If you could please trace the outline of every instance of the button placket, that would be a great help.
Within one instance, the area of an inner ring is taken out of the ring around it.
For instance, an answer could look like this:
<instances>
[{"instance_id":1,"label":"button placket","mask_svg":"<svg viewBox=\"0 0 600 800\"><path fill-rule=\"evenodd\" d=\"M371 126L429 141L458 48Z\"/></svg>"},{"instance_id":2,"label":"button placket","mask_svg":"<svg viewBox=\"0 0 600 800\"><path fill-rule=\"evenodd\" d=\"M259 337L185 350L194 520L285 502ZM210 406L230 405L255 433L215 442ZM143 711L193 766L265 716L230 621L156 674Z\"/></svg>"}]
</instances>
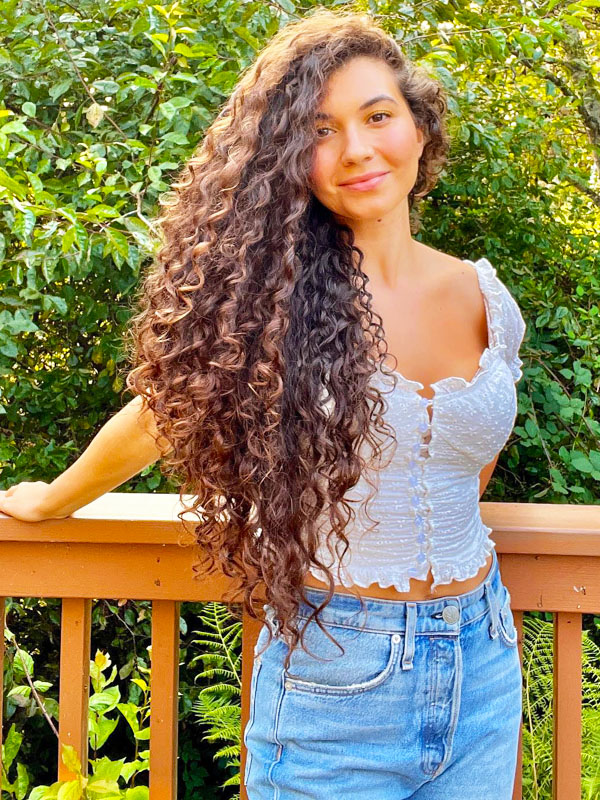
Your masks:
<instances>
[{"instance_id":1,"label":"button placket","mask_svg":"<svg viewBox=\"0 0 600 800\"><path fill-rule=\"evenodd\" d=\"M410 491L410 503L417 533L416 540L419 546L417 561L419 565L427 561L428 535L432 528L429 516L430 516L432 509L428 499L428 492L423 473L425 461L429 458L429 444L431 440L431 433L428 442L424 442L426 434L432 429L427 409L431 402L429 398L420 397L422 416L417 428L420 435L419 441L414 443L411 448L411 456L408 463L408 484ZM418 569L413 567L408 571L412 578L416 576Z\"/></svg>"}]
</instances>

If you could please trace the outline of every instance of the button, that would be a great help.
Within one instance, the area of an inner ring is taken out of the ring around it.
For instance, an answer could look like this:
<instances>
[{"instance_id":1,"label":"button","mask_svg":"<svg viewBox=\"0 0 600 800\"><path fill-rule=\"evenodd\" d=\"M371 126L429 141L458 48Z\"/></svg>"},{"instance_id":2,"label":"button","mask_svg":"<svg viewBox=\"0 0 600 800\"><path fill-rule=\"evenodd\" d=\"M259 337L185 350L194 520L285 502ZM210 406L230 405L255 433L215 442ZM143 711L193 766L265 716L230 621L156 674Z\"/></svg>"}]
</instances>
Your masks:
<instances>
[{"instance_id":1,"label":"button","mask_svg":"<svg viewBox=\"0 0 600 800\"><path fill-rule=\"evenodd\" d=\"M444 607L442 614L443 619L448 623L452 624L456 623L459 619L460 613L457 607L453 605Z\"/></svg>"},{"instance_id":2,"label":"button","mask_svg":"<svg viewBox=\"0 0 600 800\"><path fill-rule=\"evenodd\" d=\"M422 552L418 554L417 559L419 563L423 563L426 559L426 555Z\"/></svg>"},{"instance_id":3,"label":"button","mask_svg":"<svg viewBox=\"0 0 600 800\"><path fill-rule=\"evenodd\" d=\"M286 690L291 690L292 688L292 684L291 682L286 680L284 684Z\"/></svg>"},{"instance_id":4,"label":"button","mask_svg":"<svg viewBox=\"0 0 600 800\"><path fill-rule=\"evenodd\" d=\"M398 634L394 634L392 637L392 642L396 643L400 642L401 638L402 637Z\"/></svg>"}]
</instances>

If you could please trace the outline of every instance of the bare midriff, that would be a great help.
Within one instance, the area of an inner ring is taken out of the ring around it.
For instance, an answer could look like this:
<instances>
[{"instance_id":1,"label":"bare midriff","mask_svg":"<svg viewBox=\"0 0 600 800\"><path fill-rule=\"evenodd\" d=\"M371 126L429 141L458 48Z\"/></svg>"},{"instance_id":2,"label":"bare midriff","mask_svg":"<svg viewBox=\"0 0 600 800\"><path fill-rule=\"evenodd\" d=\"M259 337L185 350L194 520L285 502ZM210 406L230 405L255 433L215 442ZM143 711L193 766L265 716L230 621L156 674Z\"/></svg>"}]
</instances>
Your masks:
<instances>
[{"instance_id":1,"label":"bare midriff","mask_svg":"<svg viewBox=\"0 0 600 800\"><path fill-rule=\"evenodd\" d=\"M399 592L393 587L382 587L378 584L374 583L367 587L361 587L354 584L349 587L337 584L335 586L335 591L354 595L359 594L365 597L405 601L410 600L428 600L448 596L454 596L468 592L477 587L487 576L492 565L493 555L489 554L487 561L474 576L464 580L455 580L447 584L438 585L432 592L431 587L433 580L431 569L425 580L410 579L410 590L406 592ZM322 582L309 572L305 577L305 585L328 591L328 585Z\"/></svg>"}]
</instances>

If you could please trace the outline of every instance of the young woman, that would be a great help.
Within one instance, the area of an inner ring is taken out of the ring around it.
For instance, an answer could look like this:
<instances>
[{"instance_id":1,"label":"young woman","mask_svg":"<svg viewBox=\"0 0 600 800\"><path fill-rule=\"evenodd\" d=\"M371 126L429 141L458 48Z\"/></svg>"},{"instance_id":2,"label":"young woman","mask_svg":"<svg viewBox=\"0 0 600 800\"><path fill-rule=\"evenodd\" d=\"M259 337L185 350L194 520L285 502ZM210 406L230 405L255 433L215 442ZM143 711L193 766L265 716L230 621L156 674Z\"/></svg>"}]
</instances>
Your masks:
<instances>
[{"instance_id":1,"label":"young woman","mask_svg":"<svg viewBox=\"0 0 600 800\"><path fill-rule=\"evenodd\" d=\"M65 516L162 456L184 479L180 494L192 493L203 513L195 532L208 569L218 567L232 577L250 614L266 618L257 642L251 689L251 715L243 737L248 750L245 779L249 800L300 800L351 797L355 800L509 800L512 796L521 713L521 671L509 594L502 582L489 527L482 523L478 502L514 425L524 323L517 305L487 259L464 260L436 250L413 238L420 224L416 203L433 188L449 147L443 120L447 104L440 84L408 61L394 40L365 15L321 10L280 30L243 77L168 196L160 223L164 241L151 274L145 280L134 328L136 365L127 378L136 398L106 425L79 460L52 483L19 484L5 492L0 511L30 519Z\"/></svg>"}]
</instances>

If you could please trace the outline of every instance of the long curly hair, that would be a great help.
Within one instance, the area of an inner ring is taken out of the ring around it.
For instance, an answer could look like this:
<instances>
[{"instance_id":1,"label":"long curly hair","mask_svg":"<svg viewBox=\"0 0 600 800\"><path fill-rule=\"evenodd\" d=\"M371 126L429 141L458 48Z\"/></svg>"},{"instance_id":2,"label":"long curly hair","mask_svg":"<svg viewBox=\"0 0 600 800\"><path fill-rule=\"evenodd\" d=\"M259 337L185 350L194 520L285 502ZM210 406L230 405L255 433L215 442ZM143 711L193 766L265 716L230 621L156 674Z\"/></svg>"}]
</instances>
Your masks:
<instances>
[{"instance_id":1,"label":"long curly hair","mask_svg":"<svg viewBox=\"0 0 600 800\"><path fill-rule=\"evenodd\" d=\"M153 412L159 433L173 448L161 463L182 478L180 518L195 513L193 536L201 560L193 567L202 577L218 569L232 579L225 600L240 604L252 618L264 620L264 599L275 610L281 634L290 645L285 667L298 640L305 644L295 616L302 599L323 631L319 613L333 596L335 581L317 551L321 542L341 559L350 545L344 530L356 513L344 496L383 454L383 443L395 434L384 418L388 403L370 379L388 352L381 318L372 308L367 276L361 269L363 257L350 228L338 222L310 191L309 178L316 139L314 114L332 73L355 56L375 57L389 65L426 141L409 201L412 233L420 222L413 212L419 199L433 188L447 156L448 140L444 124L447 102L440 82L408 60L396 42L366 14L332 11L319 7L307 18L289 23L275 35L244 74L168 192L160 198L162 210L157 221L161 240L153 263L143 281L129 331L133 367L126 377L126 388L143 397ZM314 605L305 594L304 578L311 565L325 573L330 588L322 605ZM194 498L186 507L184 495Z\"/></svg>"}]
</instances>

